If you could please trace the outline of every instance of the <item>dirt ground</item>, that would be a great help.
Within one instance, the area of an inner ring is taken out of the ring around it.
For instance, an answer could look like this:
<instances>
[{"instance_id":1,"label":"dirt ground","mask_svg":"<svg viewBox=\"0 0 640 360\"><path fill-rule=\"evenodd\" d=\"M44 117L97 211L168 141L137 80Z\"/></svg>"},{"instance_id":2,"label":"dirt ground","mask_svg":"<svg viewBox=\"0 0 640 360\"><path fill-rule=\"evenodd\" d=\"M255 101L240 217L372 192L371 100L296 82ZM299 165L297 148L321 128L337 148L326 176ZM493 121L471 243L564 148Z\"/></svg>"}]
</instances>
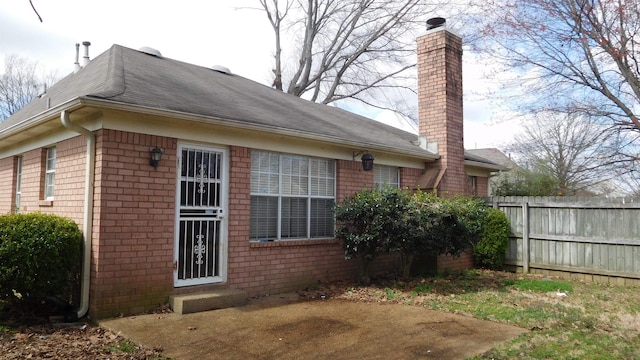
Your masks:
<instances>
[{"instance_id":1,"label":"dirt ground","mask_svg":"<svg viewBox=\"0 0 640 360\"><path fill-rule=\"evenodd\" d=\"M247 306L185 315L179 315L172 313L152 314L101 321L100 325L147 348L162 349L163 355L176 359L400 359L460 359L485 353L498 343L517 336L527 330L515 327L453 314L432 311L421 307L379 302L361 302L319 297L313 299L303 298L298 294L286 294L251 300Z\"/></svg>"}]
</instances>

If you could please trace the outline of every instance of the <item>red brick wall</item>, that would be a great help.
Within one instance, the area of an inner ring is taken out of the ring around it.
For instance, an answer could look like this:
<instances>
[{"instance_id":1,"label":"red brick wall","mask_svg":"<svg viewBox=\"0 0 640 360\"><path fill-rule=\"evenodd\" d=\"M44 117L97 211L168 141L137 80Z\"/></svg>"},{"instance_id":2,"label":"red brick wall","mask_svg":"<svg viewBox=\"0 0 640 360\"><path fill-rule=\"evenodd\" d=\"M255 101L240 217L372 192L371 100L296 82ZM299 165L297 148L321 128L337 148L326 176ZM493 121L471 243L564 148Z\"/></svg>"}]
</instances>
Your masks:
<instances>
[{"instance_id":1,"label":"red brick wall","mask_svg":"<svg viewBox=\"0 0 640 360\"><path fill-rule=\"evenodd\" d=\"M363 171L361 161L336 160L336 170L337 168L336 179L337 187L336 202L340 203L348 196L363 189L370 188L373 186L374 180L374 171Z\"/></svg>"},{"instance_id":2,"label":"red brick wall","mask_svg":"<svg viewBox=\"0 0 640 360\"><path fill-rule=\"evenodd\" d=\"M135 313L164 303L170 293L191 293L218 287L230 287L246 291L250 296L280 293L326 281L355 277L357 262L345 260L341 241L335 239L262 243L249 242L250 188L251 149L242 147L230 146L230 174L228 228L228 280L225 284L173 288L173 243L174 229L176 141L172 139L164 139L107 130L98 132L98 165L96 184L96 207L100 207L96 220L92 279L91 308L96 317L112 316L121 313ZM373 183L373 172L362 172L360 162L337 161L337 177L344 181L337 189L338 197L342 198ZM148 150L158 142L165 152L157 173L148 165ZM146 187L156 185L156 191L147 191Z\"/></svg>"},{"instance_id":3,"label":"red brick wall","mask_svg":"<svg viewBox=\"0 0 640 360\"><path fill-rule=\"evenodd\" d=\"M463 127L462 76L462 47L461 38L446 30L439 29L431 31L417 40L418 60L418 81L419 131L420 135L426 136L429 141L437 141L441 158L433 165L447 170L438 190L444 194L461 194L467 192L467 179L464 167Z\"/></svg>"},{"instance_id":4,"label":"red brick wall","mask_svg":"<svg viewBox=\"0 0 640 360\"><path fill-rule=\"evenodd\" d=\"M459 271L468 269L472 269L474 267L472 254L469 252L465 252L458 257L454 257L449 255L441 255L437 257L437 272L440 273L448 271Z\"/></svg>"},{"instance_id":5,"label":"red brick wall","mask_svg":"<svg viewBox=\"0 0 640 360\"><path fill-rule=\"evenodd\" d=\"M404 168L400 168L400 187L403 189L407 188L412 189L416 186L418 180L424 171L424 169Z\"/></svg>"},{"instance_id":6,"label":"red brick wall","mask_svg":"<svg viewBox=\"0 0 640 360\"><path fill-rule=\"evenodd\" d=\"M27 212L40 211L39 203L41 199L42 188L41 175L44 172L42 160L43 149L36 149L23 153L22 182L21 190L22 194L21 201L21 212ZM12 169L13 175L11 176L16 176Z\"/></svg>"},{"instance_id":7,"label":"red brick wall","mask_svg":"<svg viewBox=\"0 0 640 360\"><path fill-rule=\"evenodd\" d=\"M57 147L54 200L50 201L43 201L44 174L45 170L44 159L47 149L36 149L23 153L21 197L21 212L34 212L53 213L71 218L81 227L83 219L84 173L85 153L86 145L83 137L79 136L52 145ZM0 213L7 213L12 211L15 200L16 172L17 158L14 156L0 160L0 181L5 184L0 191Z\"/></svg>"},{"instance_id":8,"label":"red brick wall","mask_svg":"<svg viewBox=\"0 0 640 360\"><path fill-rule=\"evenodd\" d=\"M486 197L490 195L488 192L489 191L488 186L489 182L489 178L487 177L477 177L477 183L476 181L477 190L476 188L477 194L477 196L482 197Z\"/></svg>"},{"instance_id":9,"label":"red brick wall","mask_svg":"<svg viewBox=\"0 0 640 360\"><path fill-rule=\"evenodd\" d=\"M255 243L249 241L251 149L242 147L230 146L230 165L228 231L228 281L224 284L173 288L173 245L174 229L176 140L108 130L103 130L98 133L98 144L95 204L98 210L95 218L91 297L92 315L96 317L112 316L121 313L137 313L165 302L170 294L199 292L214 288L230 287L243 290L251 296L281 293L327 281L356 277L357 261L345 261L341 241L333 239ZM373 172L362 172L360 162L337 161L337 198L341 199L355 191L371 186L373 182ZM148 164L148 150L157 144L165 153L156 173Z\"/></svg>"},{"instance_id":10,"label":"red brick wall","mask_svg":"<svg viewBox=\"0 0 640 360\"><path fill-rule=\"evenodd\" d=\"M55 185L53 205L50 207L40 207L40 211L53 213L71 218L82 228L83 224L84 194L85 182L86 139L82 136L75 137L56 144L56 166ZM42 176L40 181L44 182L44 177ZM44 164L41 171L44 173ZM42 151L45 156L47 151ZM43 189L42 184L39 188ZM42 189L39 193L43 194Z\"/></svg>"},{"instance_id":11,"label":"red brick wall","mask_svg":"<svg viewBox=\"0 0 640 360\"><path fill-rule=\"evenodd\" d=\"M101 130L96 133L97 141L94 229L90 303L91 315L97 318L116 315L120 313L135 313L150 309L166 302L173 288L173 263L177 141L175 139L111 130ZM164 153L157 170L149 165L149 151L157 145Z\"/></svg>"}]
</instances>

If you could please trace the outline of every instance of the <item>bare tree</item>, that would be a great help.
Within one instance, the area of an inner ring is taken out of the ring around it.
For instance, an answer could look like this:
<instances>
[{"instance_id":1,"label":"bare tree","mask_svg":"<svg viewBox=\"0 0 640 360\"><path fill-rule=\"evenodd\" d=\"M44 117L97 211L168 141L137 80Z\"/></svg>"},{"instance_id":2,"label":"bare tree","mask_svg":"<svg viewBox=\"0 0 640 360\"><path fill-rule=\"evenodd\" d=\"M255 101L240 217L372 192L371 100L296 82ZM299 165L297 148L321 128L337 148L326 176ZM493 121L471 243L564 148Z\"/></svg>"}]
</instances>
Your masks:
<instances>
[{"instance_id":1,"label":"bare tree","mask_svg":"<svg viewBox=\"0 0 640 360\"><path fill-rule=\"evenodd\" d=\"M507 67L516 71L517 76L511 79L509 91L505 92L510 95L518 94L518 99L510 99L513 104L518 104L518 110L527 112L556 110L565 112L586 114L590 118L597 117L625 130L640 131L639 111L640 102L640 2L635 0L494 0L475 3L479 10L476 25L472 27L475 48L484 52L492 62L500 61Z\"/></svg>"},{"instance_id":2,"label":"bare tree","mask_svg":"<svg viewBox=\"0 0 640 360\"><path fill-rule=\"evenodd\" d=\"M574 115L561 117L553 113L540 113L525 124L523 134L508 147L508 151L517 156L518 163L534 174L541 174L551 177L558 188L559 193L571 195L584 190L594 192L595 186L615 179L630 172L625 170L627 162L626 156L620 153L620 149L629 149L635 139L625 135L617 128L598 124L591 119Z\"/></svg>"},{"instance_id":3,"label":"bare tree","mask_svg":"<svg viewBox=\"0 0 640 360\"><path fill-rule=\"evenodd\" d=\"M390 110L415 119L415 110L403 102L403 93L415 98L415 43L416 31L424 31L426 17L438 10L438 4L427 5L420 0L259 0L269 20L275 35L275 58L273 87L291 94L326 104L343 100L352 99L373 107ZM286 44L290 47L283 46L283 38L287 36L294 38ZM449 10L455 8L449 0Z\"/></svg>"},{"instance_id":4,"label":"bare tree","mask_svg":"<svg viewBox=\"0 0 640 360\"><path fill-rule=\"evenodd\" d=\"M55 78L55 74L40 75L37 62L33 61L14 55L10 55L4 58L5 71L0 77L0 121L8 117L12 114L20 109L45 90L47 86L53 83Z\"/></svg>"}]
</instances>

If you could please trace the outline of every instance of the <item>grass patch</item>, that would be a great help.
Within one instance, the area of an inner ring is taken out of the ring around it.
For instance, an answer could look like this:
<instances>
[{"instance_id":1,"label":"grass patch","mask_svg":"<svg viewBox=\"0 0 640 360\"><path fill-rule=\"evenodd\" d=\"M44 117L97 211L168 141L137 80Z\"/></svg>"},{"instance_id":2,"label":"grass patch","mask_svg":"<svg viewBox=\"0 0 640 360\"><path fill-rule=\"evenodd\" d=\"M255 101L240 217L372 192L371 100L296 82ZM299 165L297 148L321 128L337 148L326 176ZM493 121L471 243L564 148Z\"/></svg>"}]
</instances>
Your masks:
<instances>
[{"instance_id":1,"label":"grass patch","mask_svg":"<svg viewBox=\"0 0 640 360\"><path fill-rule=\"evenodd\" d=\"M526 333L493 349L488 353L474 359L640 359L640 305L637 300L640 296L640 288L596 283L587 283L571 280L543 278L538 276L479 270L474 270L432 277L416 278L409 282L387 283L380 287L379 297L405 304L420 305L430 309L466 315L481 319L509 324L531 330Z\"/></svg>"},{"instance_id":2,"label":"grass patch","mask_svg":"<svg viewBox=\"0 0 640 360\"><path fill-rule=\"evenodd\" d=\"M542 292L562 292L567 293L574 291L570 283L558 281L554 281L549 279L520 279L512 282L512 286L516 289L523 291Z\"/></svg>"},{"instance_id":3,"label":"grass patch","mask_svg":"<svg viewBox=\"0 0 640 360\"><path fill-rule=\"evenodd\" d=\"M397 296L394 290L388 287L384 289L386 298L390 300L395 299Z\"/></svg>"},{"instance_id":4,"label":"grass patch","mask_svg":"<svg viewBox=\"0 0 640 360\"><path fill-rule=\"evenodd\" d=\"M636 299L640 296L640 288L620 287L603 284L544 279L532 276L522 278L504 279L501 286L490 287L470 284L468 276L460 285L462 289L450 291L459 295L442 296L431 293L423 304L431 309L469 315L481 319L502 322L525 328L532 331L497 347L489 353L473 359L510 359L514 358L525 359L640 359L640 316ZM469 288L479 289L472 292L461 291ZM558 296L560 292L567 296ZM478 280L486 285L486 281Z\"/></svg>"},{"instance_id":5,"label":"grass patch","mask_svg":"<svg viewBox=\"0 0 640 360\"><path fill-rule=\"evenodd\" d=\"M108 346L107 349L108 350L112 352L133 353L137 350L137 346L133 343L129 341L122 341L116 345Z\"/></svg>"},{"instance_id":6,"label":"grass patch","mask_svg":"<svg viewBox=\"0 0 640 360\"><path fill-rule=\"evenodd\" d=\"M425 283L427 284L419 284L413 288L412 292L413 296L422 295L430 293L434 290L434 286L430 283Z\"/></svg>"}]
</instances>

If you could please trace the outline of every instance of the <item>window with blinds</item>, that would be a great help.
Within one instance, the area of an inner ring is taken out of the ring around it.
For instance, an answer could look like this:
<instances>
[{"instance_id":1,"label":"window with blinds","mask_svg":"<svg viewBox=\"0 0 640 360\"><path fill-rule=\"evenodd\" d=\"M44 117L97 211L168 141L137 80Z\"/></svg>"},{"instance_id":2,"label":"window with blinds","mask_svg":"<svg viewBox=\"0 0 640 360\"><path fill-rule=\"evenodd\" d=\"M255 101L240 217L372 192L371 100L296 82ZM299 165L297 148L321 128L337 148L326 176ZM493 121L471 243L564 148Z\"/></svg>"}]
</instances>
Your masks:
<instances>
[{"instance_id":1,"label":"window with blinds","mask_svg":"<svg viewBox=\"0 0 640 360\"><path fill-rule=\"evenodd\" d=\"M335 164L333 160L253 150L252 154L251 177L251 198L250 241L266 241L334 237L334 223L333 208L335 201Z\"/></svg>"},{"instance_id":2,"label":"window with blinds","mask_svg":"<svg viewBox=\"0 0 640 360\"><path fill-rule=\"evenodd\" d=\"M399 168L390 166L380 165L374 165L374 186L377 190L386 187L400 188L399 173Z\"/></svg>"},{"instance_id":3,"label":"window with blinds","mask_svg":"<svg viewBox=\"0 0 640 360\"><path fill-rule=\"evenodd\" d=\"M44 192L44 196L45 200L50 200L54 198L55 179L56 169L56 158L57 156L55 147L46 149L45 170Z\"/></svg>"},{"instance_id":4,"label":"window with blinds","mask_svg":"<svg viewBox=\"0 0 640 360\"><path fill-rule=\"evenodd\" d=\"M23 156L17 156L16 161L16 178L15 197L14 212L19 214L21 206L21 200L22 190L21 192L22 184L22 170Z\"/></svg>"}]
</instances>

